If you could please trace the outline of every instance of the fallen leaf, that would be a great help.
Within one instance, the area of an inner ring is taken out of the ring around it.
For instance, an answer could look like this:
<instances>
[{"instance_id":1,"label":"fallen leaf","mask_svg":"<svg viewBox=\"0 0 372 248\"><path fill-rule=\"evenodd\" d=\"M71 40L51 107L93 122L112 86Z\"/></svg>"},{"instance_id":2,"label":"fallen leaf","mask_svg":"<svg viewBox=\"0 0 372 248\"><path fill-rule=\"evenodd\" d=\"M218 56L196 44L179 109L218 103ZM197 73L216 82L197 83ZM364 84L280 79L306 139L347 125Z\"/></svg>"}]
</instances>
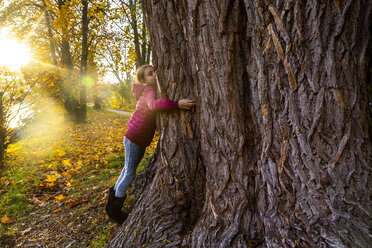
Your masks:
<instances>
[{"instance_id":1,"label":"fallen leaf","mask_svg":"<svg viewBox=\"0 0 372 248\"><path fill-rule=\"evenodd\" d=\"M46 181L50 182L51 183L55 182L57 179L57 175L47 175L47 177Z\"/></svg>"},{"instance_id":2,"label":"fallen leaf","mask_svg":"<svg viewBox=\"0 0 372 248\"><path fill-rule=\"evenodd\" d=\"M63 164L68 166L71 167L72 167L72 162L71 164L70 160L63 160L62 162Z\"/></svg>"},{"instance_id":3,"label":"fallen leaf","mask_svg":"<svg viewBox=\"0 0 372 248\"><path fill-rule=\"evenodd\" d=\"M41 207L43 207L46 203L43 201L42 201L35 197L33 197L30 201L29 199L30 202Z\"/></svg>"},{"instance_id":4,"label":"fallen leaf","mask_svg":"<svg viewBox=\"0 0 372 248\"><path fill-rule=\"evenodd\" d=\"M55 210L52 212L56 213L61 211L63 209L59 208Z\"/></svg>"},{"instance_id":5,"label":"fallen leaf","mask_svg":"<svg viewBox=\"0 0 372 248\"><path fill-rule=\"evenodd\" d=\"M11 219L5 215L0 219L0 222L3 224L9 224L14 222L16 221Z\"/></svg>"},{"instance_id":6,"label":"fallen leaf","mask_svg":"<svg viewBox=\"0 0 372 248\"><path fill-rule=\"evenodd\" d=\"M39 204L43 202L38 199L39 198L34 197L33 198L29 200L29 202L35 204Z\"/></svg>"},{"instance_id":7,"label":"fallen leaf","mask_svg":"<svg viewBox=\"0 0 372 248\"><path fill-rule=\"evenodd\" d=\"M81 184L77 184L73 187L78 188L82 188L84 186Z\"/></svg>"},{"instance_id":8,"label":"fallen leaf","mask_svg":"<svg viewBox=\"0 0 372 248\"><path fill-rule=\"evenodd\" d=\"M41 201L45 201L49 200L52 196L53 195L45 195L40 198Z\"/></svg>"},{"instance_id":9,"label":"fallen leaf","mask_svg":"<svg viewBox=\"0 0 372 248\"><path fill-rule=\"evenodd\" d=\"M65 197L64 198L63 194L61 194L57 196L54 198L58 201L62 201Z\"/></svg>"},{"instance_id":10,"label":"fallen leaf","mask_svg":"<svg viewBox=\"0 0 372 248\"><path fill-rule=\"evenodd\" d=\"M82 201L80 200L72 200L68 202L69 209L70 208L74 207L82 203Z\"/></svg>"},{"instance_id":11,"label":"fallen leaf","mask_svg":"<svg viewBox=\"0 0 372 248\"><path fill-rule=\"evenodd\" d=\"M25 230L19 233L22 235L23 235L31 231L33 229L30 227Z\"/></svg>"}]
</instances>

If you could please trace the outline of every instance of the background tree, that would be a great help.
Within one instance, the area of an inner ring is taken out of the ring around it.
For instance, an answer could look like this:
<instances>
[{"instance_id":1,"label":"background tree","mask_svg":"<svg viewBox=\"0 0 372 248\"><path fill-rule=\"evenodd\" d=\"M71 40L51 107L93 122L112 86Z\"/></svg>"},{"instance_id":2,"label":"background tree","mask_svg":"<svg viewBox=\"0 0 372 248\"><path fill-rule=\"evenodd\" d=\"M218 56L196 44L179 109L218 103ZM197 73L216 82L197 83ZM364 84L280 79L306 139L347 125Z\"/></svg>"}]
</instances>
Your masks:
<instances>
[{"instance_id":1,"label":"background tree","mask_svg":"<svg viewBox=\"0 0 372 248\"><path fill-rule=\"evenodd\" d=\"M138 67L144 64L149 64L151 53L151 48L147 38L147 31L146 24L144 20L144 17L141 6L141 2L136 0L119 0L121 7L121 12L124 13L125 18L125 22L129 23L132 32L133 38L134 50L136 57L136 63L137 67Z\"/></svg>"},{"instance_id":2,"label":"background tree","mask_svg":"<svg viewBox=\"0 0 372 248\"><path fill-rule=\"evenodd\" d=\"M6 149L12 143L19 137L22 130L25 126L33 117L35 113L31 111L38 106L34 100L41 96L40 91L34 90L37 84L43 85L45 79L44 75L40 75L38 78L28 77L28 72L24 71L23 77L17 72L12 71L2 65L0 68L0 78L1 82L0 87L0 170L2 167Z\"/></svg>"},{"instance_id":3,"label":"background tree","mask_svg":"<svg viewBox=\"0 0 372 248\"><path fill-rule=\"evenodd\" d=\"M14 33L26 40L33 47L34 58L40 66L36 72L42 72L46 70L55 76L51 79L56 90L53 90L55 99L64 104L68 119L79 122L85 120L86 93L87 81L85 75L89 76L97 67L88 68L88 65L95 65L100 60L98 51L102 50L105 45L106 38L101 31L105 23L106 16L102 13L108 8L107 2L103 0L90 1L90 6L89 10L83 2L74 0L35 0L19 1L17 0L12 2L1 11L2 26L6 26Z\"/></svg>"},{"instance_id":4,"label":"background tree","mask_svg":"<svg viewBox=\"0 0 372 248\"><path fill-rule=\"evenodd\" d=\"M160 96L172 99L197 98L196 111L189 113L162 113L160 120L160 138L157 149L144 174L138 181L144 184L136 189L137 196L131 215L109 242L108 247L189 247L370 247L372 241L371 200L371 143L368 134L366 84L366 51L370 37L368 30L372 3L368 1L331 1L323 2L295 1L160 1L144 0L143 6L153 50L153 62L157 69L160 83Z\"/></svg>"},{"instance_id":5,"label":"background tree","mask_svg":"<svg viewBox=\"0 0 372 248\"><path fill-rule=\"evenodd\" d=\"M112 86L110 96L107 100L110 107L126 110L132 110L135 106L135 102L132 96L131 86L134 82L134 73L136 68L140 65L150 63L151 48L148 42L148 37L146 25L143 19L143 12L139 1L118 1L114 0L110 2L110 7L105 13L108 19L105 31L107 39L107 45L105 49L101 51L104 62L103 64L108 72L113 75L109 81Z\"/></svg>"},{"instance_id":6,"label":"background tree","mask_svg":"<svg viewBox=\"0 0 372 248\"><path fill-rule=\"evenodd\" d=\"M83 6L82 9L82 49L81 64L80 71L81 79L80 79L82 83L80 93L80 106L81 112L79 116L80 117L79 122L85 122L87 116L86 111L87 105L86 107L87 97L87 87L85 84L88 68L88 54L89 50L88 41L88 24L89 26L88 19L88 1L85 0L81 2Z\"/></svg>"}]
</instances>

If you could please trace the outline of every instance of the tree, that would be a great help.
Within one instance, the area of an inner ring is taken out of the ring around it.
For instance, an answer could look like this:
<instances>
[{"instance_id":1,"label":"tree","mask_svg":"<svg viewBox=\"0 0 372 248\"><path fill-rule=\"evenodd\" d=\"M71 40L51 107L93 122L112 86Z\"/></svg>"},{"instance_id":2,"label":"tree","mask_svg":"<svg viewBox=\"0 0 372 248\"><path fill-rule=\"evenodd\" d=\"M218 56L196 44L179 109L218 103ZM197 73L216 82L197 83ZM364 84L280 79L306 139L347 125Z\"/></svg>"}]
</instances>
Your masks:
<instances>
[{"instance_id":1,"label":"tree","mask_svg":"<svg viewBox=\"0 0 372 248\"><path fill-rule=\"evenodd\" d=\"M81 79L80 100L80 110L79 121L81 122L85 122L87 117L86 110L87 90L87 86L84 84L87 76L88 66L88 53L89 49L88 42L88 1L84 0L85 1L82 1L83 8L82 13L82 47L81 66L80 71Z\"/></svg>"},{"instance_id":2,"label":"tree","mask_svg":"<svg viewBox=\"0 0 372 248\"><path fill-rule=\"evenodd\" d=\"M40 97L40 92L34 89L36 84L44 85L47 80L45 76L46 73L41 74L36 78L30 78L26 68L21 72L23 73L13 71L4 66L0 66L0 77L1 81L0 88L0 169L2 169L6 151L9 145L19 138L20 133L25 127L29 120L33 118L36 113L31 111L37 106L36 99Z\"/></svg>"},{"instance_id":3,"label":"tree","mask_svg":"<svg viewBox=\"0 0 372 248\"><path fill-rule=\"evenodd\" d=\"M150 58L151 48L147 40L147 30L143 15L140 6L139 8L140 1L134 0L124 1L126 0L119 0L122 7L121 11L125 14L127 23L128 21L131 29L133 33L134 50L136 55L136 63L137 67L138 67L144 64L148 64ZM142 21L139 22L139 17L141 16ZM140 34L138 29L141 29L141 34Z\"/></svg>"},{"instance_id":4,"label":"tree","mask_svg":"<svg viewBox=\"0 0 372 248\"><path fill-rule=\"evenodd\" d=\"M189 1L143 0L143 6L161 90L158 95L172 99L189 98L198 99L195 112L163 113L158 118L160 138L157 149L143 176L137 179L139 187L131 214L121 228L114 235L106 247L325 247L371 247L372 238L371 161L372 148L368 132L366 83L366 50L370 37L368 31L372 1L328 1L324 2L288 1L231 1Z\"/></svg>"},{"instance_id":5,"label":"tree","mask_svg":"<svg viewBox=\"0 0 372 248\"><path fill-rule=\"evenodd\" d=\"M54 87L53 96L56 100L63 104L66 111L68 119L78 122L85 122L86 116L87 76L96 73L91 65L95 65L100 58L100 54L105 46L106 38L101 31L102 27L106 25L104 12L109 8L106 0L99 0L89 1L89 9L86 1L66 0L30 0L24 1L18 0L14 0L0 11L1 26L6 26L19 37L27 41L32 47L34 59L39 67L37 72L42 72L46 70L55 75L52 79Z\"/></svg>"},{"instance_id":6,"label":"tree","mask_svg":"<svg viewBox=\"0 0 372 248\"><path fill-rule=\"evenodd\" d=\"M141 65L150 63L151 49L148 39L147 27L145 23L140 1L136 0L124 1L126 0L111 0L109 11L105 12L108 19L108 28L105 30L108 38L107 47L102 52L108 66L108 70L112 72L119 82L130 80L135 68Z\"/></svg>"}]
</instances>

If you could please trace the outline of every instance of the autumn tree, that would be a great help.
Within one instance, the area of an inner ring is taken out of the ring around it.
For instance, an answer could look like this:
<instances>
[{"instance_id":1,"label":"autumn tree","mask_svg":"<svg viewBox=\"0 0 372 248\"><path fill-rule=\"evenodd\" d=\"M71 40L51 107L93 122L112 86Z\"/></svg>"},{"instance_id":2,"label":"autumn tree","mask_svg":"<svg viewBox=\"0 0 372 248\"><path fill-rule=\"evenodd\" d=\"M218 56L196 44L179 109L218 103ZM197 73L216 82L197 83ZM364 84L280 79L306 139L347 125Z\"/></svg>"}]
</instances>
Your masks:
<instances>
[{"instance_id":1,"label":"autumn tree","mask_svg":"<svg viewBox=\"0 0 372 248\"><path fill-rule=\"evenodd\" d=\"M141 2L138 0L115 0L112 2L116 2L121 7L120 12L124 14L122 19L125 23L129 23L128 27L132 36L133 43L134 47L136 67L140 66L144 64L149 64L151 53L151 47L148 41L148 37L146 24L144 18L143 12L141 6Z\"/></svg>"},{"instance_id":2,"label":"autumn tree","mask_svg":"<svg viewBox=\"0 0 372 248\"><path fill-rule=\"evenodd\" d=\"M151 49L148 39L148 35L140 1L136 0L127 1L121 0L111 0L110 7L105 13L107 20L107 24L104 28L107 39L107 47L101 51L104 62L102 65L106 68L108 74L113 75L111 82L110 80L112 95L108 100L110 107L131 110L135 105L131 90L131 86L133 83L134 73L136 68L141 65L150 63Z\"/></svg>"},{"instance_id":3,"label":"autumn tree","mask_svg":"<svg viewBox=\"0 0 372 248\"><path fill-rule=\"evenodd\" d=\"M187 1L143 0L143 6L153 51L153 62L157 69L160 89L159 96L172 99L197 98L197 108L192 112L161 113L158 119L160 138L157 149L144 174L138 178L135 190L136 198L130 216L109 242L107 247L363 247L371 247L372 240L371 161L372 147L368 131L366 87L371 77L367 78L366 50L371 38L367 27L371 20L371 1L230 1Z\"/></svg>"},{"instance_id":4,"label":"autumn tree","mask_svg":"<svg viewBox=\"0 0 372 248\"><path fill-rule=\"evenodd\" d=\"M34 90L37 84L44 85L46 79L42 73L38 78L29 77L27 70L23 71L23 74L11 70L4 66L0 66L0 78L1 82L0 87L0 170L3 166L5 152L9 145L19 138L21 131L34 115L32 111L37 105L35 101L40 95L40 91Z\"/></svg>"},{"instance_id":5,"label":"autumn tree","mask_svg":"<svg viewBox=\"0 0 372 248\"><path fill-rule=\"evenodd\" d=\"M29 0L25 1L15 0L8 4L5 8L0 11L1 26L6 26L15 34L24 39L33 49L34 60L38 66L35 75L39 73L47 72L54 75L50 82L52 86L48 92L53 98L63 104L67 113L68 118L74 121L84 121L86 117L86 109L87 88L89 86L89 79L90 74L96 74L97 64L100 58L100 52L105 46L106 38L102 32L102 26L106 25L104 12L108 7L107 1L103 0L99 0L89 1L89 9L88 6L88 1L66 0Z\"/></svg>"}]
</instances>

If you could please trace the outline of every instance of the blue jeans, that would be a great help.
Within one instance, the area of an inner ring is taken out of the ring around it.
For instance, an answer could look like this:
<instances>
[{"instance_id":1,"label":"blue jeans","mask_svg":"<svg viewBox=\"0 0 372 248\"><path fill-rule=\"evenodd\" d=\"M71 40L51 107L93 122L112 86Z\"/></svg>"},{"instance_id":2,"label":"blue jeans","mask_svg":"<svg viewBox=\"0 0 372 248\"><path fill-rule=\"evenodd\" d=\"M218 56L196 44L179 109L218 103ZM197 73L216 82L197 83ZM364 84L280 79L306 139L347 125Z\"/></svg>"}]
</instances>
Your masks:
<instances>
[{"instance_id":1,"label":"blue jeans","mask_svg":"<svg viewBox=\"0 0 372 248\"><path fill-rule=\"evenodd\" d=\"M125 158L125 165L123 169L122 170L121 174L116 183L114 187L116 197L123 197L125 194L128 188L132 182L135 178L136 174L136 170L138 166L144 155L146 148L138 145L132 142L124 136Z\"/></svg>"}]
</instances>

